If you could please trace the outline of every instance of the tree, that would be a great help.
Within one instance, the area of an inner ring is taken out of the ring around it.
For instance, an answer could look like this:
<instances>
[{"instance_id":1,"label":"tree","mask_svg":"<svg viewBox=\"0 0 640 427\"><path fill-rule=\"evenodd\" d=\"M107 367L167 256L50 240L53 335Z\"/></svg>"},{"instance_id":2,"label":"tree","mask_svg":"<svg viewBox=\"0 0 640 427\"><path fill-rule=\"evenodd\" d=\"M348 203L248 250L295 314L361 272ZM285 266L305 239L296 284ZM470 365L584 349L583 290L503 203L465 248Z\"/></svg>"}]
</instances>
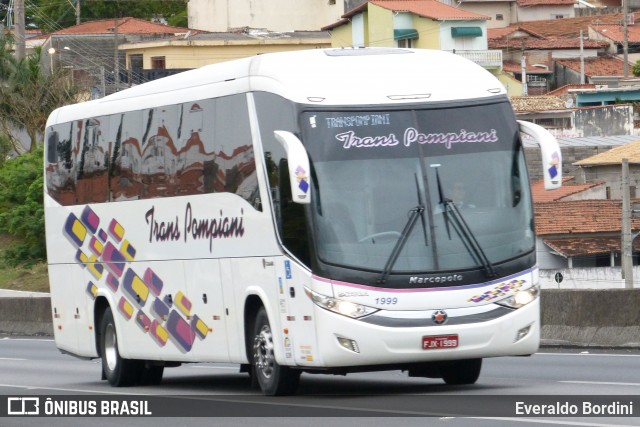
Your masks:
<instances>
[{"instance_id":1,"label":"tree","mask_svg":"<svg viewBox=\"0 0 640 427\"><path fill-rule=\"evenodd\" d=\"M84 0L81 3L81 22L99 19L109 19L126 16L149 20L160 17L169 19L186 11L186 0L175 0L169 1L161 0ZM34 13L34 20L40 29L50 32L76 25L75 7L68 1L36 0L37 7ZM73 4L80 0L73 0Z\"/></svg>"},{"instance_id":2,"label":"tree","mask_svg":"<svg viewBox=\"0 0 640 427\"><path fill-rule=\"evenodd\" d=\"M76 101L78 90L70 81L67 70L63 69L49 74L45 73L41 66L41 50L37 47L34 52L22 60L18 60L10 53L11 41L10 36L0 35L0 131L9 137L16 152L20 153L24 150L19 142L18 132L24 132L28 135L30 142L29 151L34 150L44 132L47 118L52 111L61 106Z\"/></svg>"},{"instance_id":3,"label":"tree","mask_svg":"<svg viewBox=\"0 0 640 427\"><path fill-rule=\"evenodd\" d=\"M5 260L9 263L14 265L19 263L28 264L45 259L46 255L43 200L43 150L41 145L32 152L5 161L0 168L0 233L8 233L18 237L19 241L8 248L5 254Z\"/></svg>"},{"instance_id":4,"label":"tree","mask_svg":"<svg viewBox=\"0 0 640 427\"><path fill-rule=\"evenodd\" d=\"M632 72L636 77L639 76L640 76L640 60L638 60L634 65L632 68Z\"/></svg>"}]
</instances>

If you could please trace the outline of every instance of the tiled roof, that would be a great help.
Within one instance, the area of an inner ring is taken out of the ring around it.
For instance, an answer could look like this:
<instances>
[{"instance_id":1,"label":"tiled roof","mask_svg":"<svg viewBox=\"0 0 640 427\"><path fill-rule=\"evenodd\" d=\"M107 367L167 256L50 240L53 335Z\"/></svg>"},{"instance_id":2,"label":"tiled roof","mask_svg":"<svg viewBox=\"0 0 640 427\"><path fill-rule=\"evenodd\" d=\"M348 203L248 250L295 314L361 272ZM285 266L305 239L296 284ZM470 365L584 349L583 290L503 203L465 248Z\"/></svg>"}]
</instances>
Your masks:
<instances>
[{"instance_id":1,"label":"tiled roof","mask_svg":"<svg viewBox=\"0 0 640 427\"><path fill-rule=\"evenodd\" d=\"M515 112L521 112L557 110L566 110L565 102L561 98L554 96L548 96L544 95L542 96L523 96L511 97L510 100L513 108Z\"/></svg>"},{"instance_id":2,"label":"tiled roof","mask_svg":"<svg viewBox=\"0 0 640 427\"><path fill-rule=\"evenodd\" d=\"M583 84L585 85L577 84L568 84L547 93L547 95L555 95L553 96L568 94L570 89L595 89L596 85L594 84Z\"/></svg>"},{"instance_id":3,"label":"tiled roof","mask_svg":"<svg viewBox=\"0 0 640 427\"><path fill-rule=\"evenodd\" d=\"M543 242L553 250L566 257L570 257L582 255L589 255L606 254L612 252L621 252L621 241L620 237L596 237L594 238L579 238L557 239L543 239ZM640 239L635 239L633 245L634 251L640 250Z\"/></svg>"},{"instance_id":4,"label":"tiled roof","mask_svg":"<svg viewBox=\"0 0 640 427\"><path fill-rule=\"evenodd\" d=\"M587 158L574 163L574 165L583 166L608 165L622 164L622 159L627 158L630 163L640 163L640 140L639 140L619 146L607 151Z\"/></svg>"},{"instance_id":5,"label":"tiled roof","mask_svg":"<svg viewBox=\"0 0 640 427\"><path fill-rule=\"evenodd\" d=\"M422 17L437 20L487 20L492 19L488 16L482 15L467 11L447 5L436 0L372 0L369 2L378 6L396 12L409 12ZM364 4L342 15L342 18L348 18L361 12L367 9L368 3L364 3Z\"/></svg>"},{"instance_id":6,"label":"tiled roof","mask_svg":"<svg viewBox=\"0 0 640 427\"><path fill-rule=\"evenodd\" d=\"M516 73L522 73L522 67L519 62L511 61L503 61L503 70L507 72ZM553 71L539 67L527 64L526 69L527 74L553 74Z\"/></svg>"},{"instance_id":7,"label":"tiled roof","mask_svg":"<svg viewBox=\"0 0 640 427\"><path fill-rule=\"evenodd\" d=\"M622 43L624 39L623 25L594 25L590 27L603 36L609 38L615 42ZM636 43L640 42L640 25L630 25L627 27L628 39L628 43Z\"/></svg>"},{"instance_id":8,"label":"tiled roof","mask_svg":"<svg viewBox=\"0 0 640 427\"><path fill-rule=\"evenodd\" d=\"M621 200L580 200L578 201L559 201L547 203L538 203L534 204L536 234L541 236L552 235L616 232L621 231ZM632 219L632 226L634 230L640 229L640 219Z\"/></svg>"},{"instance_id":9,"label":"tiled roof","mask_svg":"<svg viewBox=\"0 0 640 427\"><path fill-rule=\"evenodd\" d=\"M501 28L493 28L487 30L487 39L497 39L511 35L517 32L521 32L535 37L542 38L545 36L523 28L517 25L512 26Z\"/></svg>"},{"instance_id":10,"label":"tiled roof","mask_svg":"<svg viewBox=\"0 0 640 427\"><path fill-rule=\"evenodd\" d=\"M561 187L553 190L546 190L544 187L544 182L543 180L535 182L531 186L532 196L534 203L542 203L558 201L571 195L576 194L591 188L601 185L601 183L577 184L570 183L574 177L564 177L563 182Z\"/></svg>"},{"instance_id":11,"label":"tiled roof","mask_svg":"<svg viewBox=\"0 0 640 427\"><path fill-rule=\"evenodd\" d=\"M572 18L555 19L521 22L517 24L520 28L532 31L536 33L541 34L547 37L578 37L581 29L584 35L588 34L589 26L594 26L608 24L619 25L622 21L622 14L611 14L609 15L604 15L584 16ZM635 14L636 20L640 19L640 14Z\"/></svg>"},{"instance_id":12,"label":"tiled roof","mask_svg":"<svg viewBox=\"0 0 640 427\"><path fill-rule=\"evenodd\" d=\"M572 5L576 3L576 0L517 0L518 6L523 7L545 6L548 5Z\"/></svg>"},{"instance_id":13,"label":"tiled roof","mask_svg":"<svg viewBox=\"0 0 640 427\"><path fill-rule=\"evenodd\" d=\"M584 68L585 76L591 77L596 76L624 76L624 64L623 60L613 57L598 57L596 58L590 57L584 59ZM580 72L580 59L576 58L572 59L557 60L556 64L562 65L577 72Z\"/></svg>"},{"instance_id":14,"label":"tiled roof","mask_svg":"<svg viewBox=\"0 0 640 427\"><path fill-rule=\"evenodd\" d=\"M169 34L186 33L190 30L192 35L202 32L201 30L194 30L186 28L168 26L130 17L118 18L118 33L123 34ZM74 34L78 35L97 34L114 34L115 19L104 19L100 20L88 21L74 26L62 29L50 34L61 35L69 35Z\"/></svg>"},{"instance_id":15,"label":"tiled roof","mask_svg":"<svg viewBox=\"0 0 640 427\"><path fill-rule=\"evenodd\" d=\"M580 49L580 39L573 37L558 37L536 38L531 37L513 38L504 37L497 39L488 39L488 45L489 49ZM597 49L609 47L609 43L603 41L589 40L583 40L583 47L587 49Z\"/></svg>"}]
</instances>

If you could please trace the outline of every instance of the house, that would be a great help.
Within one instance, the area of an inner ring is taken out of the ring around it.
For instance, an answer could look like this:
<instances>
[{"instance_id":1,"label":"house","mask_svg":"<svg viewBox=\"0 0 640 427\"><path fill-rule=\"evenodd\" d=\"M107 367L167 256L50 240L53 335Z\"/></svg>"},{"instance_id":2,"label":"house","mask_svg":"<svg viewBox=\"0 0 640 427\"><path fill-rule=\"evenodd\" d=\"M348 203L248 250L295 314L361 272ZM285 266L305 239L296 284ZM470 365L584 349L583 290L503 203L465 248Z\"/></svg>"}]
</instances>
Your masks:
<instances>
[{"instance_id":1,"label":"house","mask_svg":"<svg viewBox=\"0 0 640 427\"><path fill-rule=\"evenodd\" d=\"M301 31L318 31L323 26L331 22L337 21L346 10L345 6L356 7L360 2L337 0L272 0L266 1L244 0L189 0L187 4L188 8L188 19L189 27L212 32L224 32L243 27L268 29L270 31L284 32Z\"/></svg>"},{"instance_id":2,"label":"house","mask_svg":"<svg viewBox=\"0 0 640 427\"><path fill-rule=\"evenodd\" d=\"M618 84L619 81L624 79L624 64L623 60L613 56L584 58L584 77L585 83L601 84ZM582 64L579 57L573 58L555 60L554 74L557 86L563 86L569 84L577 84L581 83L581 74ZM636 100L624 97L621 100Z\"/></svg>"},{"instance_id":3,"label":"house","mask_svg":"<svg viewBox=\"0 0 640 427\"><path fill-rule=\"evenodd\" d=\"M640 196L640 192L638 192L640 181L640 140L611 149L607 151L573 163L580 168L576 173L578 183L591 183L597 181L604 181L606 184L606 199L615 199L620 200L622 197L622 188L621 165L623 159L628 159L629 165L629 185L632 199Z\"/></svg>"},{"instance_id":4,"label":"house","mask_svg":"<svg viewBox=\"0 0 640 427\"><path fill-rule=\"evenodd\" d=\"M554 279L555 273L561 273L564 281L563 287L586 288L599 288L624 287L624 281L621 274L621 224L622 202L618 200L575 200L573 201L554 201L534 204L537 258L540 269L540 281L543 288L558 287ZM633 246L634 277L640 272L638 266L640 259L640 241L635 240ZM632 230L640 230L640 219L633 219Z\"/></svg>"},{"instance_id":5,"label":"house","mask_svg":"<svg viewBox=\"0 0 640 427\"><path fill-rule=\"evenodd\" d=\"M345 13L339 21L321 28L330 32L332 46L337 47L354 46L424 48L451 51L466 57L487 68L499 69L502 64L502 58L499 51L488 51L487 46L487 22L490 17L456 8L434 0L371 0Z\"/></svg>"},{"instance_id":6,"label":"house","mask_svg":"<svg viewBox=\"0 0 640 427\"><path fill-rule=\"evenodd\" d=\"M66 68L70 70L75 83L92 89L94 96L103 96L120 89L128 84L128 74L124 72L124 55L115 53L119 44L171 38L188 34L198 34L200 31L168 26L130 17L114 19L89 21L48 34L39 37L42 43L43 63L52 69Z\"/></svg>"},{"instance_id":7,"label":"house","mask_svg":"<svg viewBox=\"0 0 640 427\"><path fill-rule=\"evenodd\" d=\"M612 25L593 24L589 26L589 39L605 41L609 44L608 52L612 54L623 54L624 36L624 28L622 24ZM640 57L640 25L627 25L628 58L631 63L635 63Z\"/></svg>"},{"instance_id":8,"label":"house","mask_svg":"<svg viewBox=\"0 0 640 427\"><path fill-rule=\"evenodd\" d=\"M517 22L528 21L549 20L553 20L565 18L573 18L575 15L575 6L576 0L516 0Z\"/></svg>"},{"instance_id":9,"label":"house","mask_svg":"<svg viewBox=\"0 0 640 427\"><path fill-rule=\"evenodd\" d=\"M451 6L458 7L463 10L474 13L487 16L491 18L487 23L487 28L490 29L507 27L517 21L516 0L441 0L442 2Z\"/></svg>"},{"instance_id":10,"label":"house","mask_svg":"<svg viewBox=\"0 0 640 427\"><path fill-rule=\"evenodd\" d=\"M592 107L576 107L572 101L565 100L558 96L544 96L512 97L511 102L517 118L535 123L544 127L557 137L602 137L612 135L632 135L634 130L634 114L632 105L628 104L618 105L608 105Z\"/></svg>"},{"instance_id":11,"label":"house","mask_svg":"<svg viewBox=\"0 0 640 427\"><path fill-rule=\"evenodd\" d=\"M120 44L120 50L126 54L126 68L133 74L133 83L141 83L136 79L149 80L173 70L177 71L195 68L205 65L267 53L293 50L326 48L331 46L329 33L322 31L275 32L248 28L244 28L233 32L211 33L206 33L131 43Z\"/></svg>"}]
</instances>

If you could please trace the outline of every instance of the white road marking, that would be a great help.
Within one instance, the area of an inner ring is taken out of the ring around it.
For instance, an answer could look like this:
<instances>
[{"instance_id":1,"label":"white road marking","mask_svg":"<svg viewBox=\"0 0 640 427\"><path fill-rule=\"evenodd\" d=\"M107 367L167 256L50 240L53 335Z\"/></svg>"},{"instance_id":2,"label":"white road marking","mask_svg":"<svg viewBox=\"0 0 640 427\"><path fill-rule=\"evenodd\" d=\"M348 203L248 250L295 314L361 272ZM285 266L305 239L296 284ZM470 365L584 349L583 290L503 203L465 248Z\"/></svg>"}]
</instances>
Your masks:
<instances>
[{"instance_id":1,"label":"white road marking","mask_svg":"<svg viewBox=\"0 0 640 427\"><path fill-rule=\"evenodd\" d=\"M564 356L593 357L640 357L640 354L614 354L596 353L598 354L590 353L578 353L580 354L572 353L535 353L536 356Z\"/></svg>"},{"instance_id":2,"label":"white road marking","mask_svg":"<svg viewBox=\"0 0 640 427\"><path fill-rule=\"evenodd\" d=\"M565 380L563 381L559 381L557 382L564 383L580 384L599 385L603 385L626 386L631 386L636 387L640 386L640 383L635 383L613 382L609 382L589 381L569 380Z\"/></svg>"},{"instance_id":3,"label":"white road marking","mask_svg":"<svg viewBox=\"0 0 640 427\"><path fill-rule=\"evenodd\" d=\"M521 422L522 423L528 423L547 424L567 426L580 426L603 427L631 427L634 425L624 424L599 423L591 422L571 421L566 419L558 420L523 418L487 417L466 417L469 419L487 420L504 421L508 421L511 423Z\"/></svg>"},{"instance_id":4,"label":"white road marking","mask_svg":"<svg viewBox=\"0 0 640 427\"><path fill-rule=\"evenodd\" d=\"M13 361L25 361L29 359L19 358L12 358L0 357L0 360Z\"/></svg>"}]
</instances>

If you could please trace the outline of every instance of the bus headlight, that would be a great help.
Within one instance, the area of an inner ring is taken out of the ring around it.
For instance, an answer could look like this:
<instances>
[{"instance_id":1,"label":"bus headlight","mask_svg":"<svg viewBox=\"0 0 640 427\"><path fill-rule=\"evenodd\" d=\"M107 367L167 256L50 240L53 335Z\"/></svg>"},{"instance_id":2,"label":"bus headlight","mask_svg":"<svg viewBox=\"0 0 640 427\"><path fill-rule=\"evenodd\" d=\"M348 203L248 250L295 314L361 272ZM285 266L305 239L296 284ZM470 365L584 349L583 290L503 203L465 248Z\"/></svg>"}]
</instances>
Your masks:
<instances>
[{"instance_id":1,"label":"bus headlight","mask_svg":"<svg viewBox=\"0 0 640 427\"><path fill-rule=\"evenodd\" d=\"M502 305L508 307L517 309L522 307L532 302L539 296L540 290L539 286L535 285L531 287L524 290L517 291L509 297L502 300L496 302L496 304Z\"/></svg>"},{"instance_id":2,"label":"bus headlight","mask_svg":"<svg viewBox=\"0 0 640 427\"><path fill-rule=\"evenodd\" d=\"M373 313L380 310L375 308L374 308L348 301L342 300L317 293L305 287L305 293L315 304L324 309L352 318L359 318Z\"/></svg>"}]
</instances>

